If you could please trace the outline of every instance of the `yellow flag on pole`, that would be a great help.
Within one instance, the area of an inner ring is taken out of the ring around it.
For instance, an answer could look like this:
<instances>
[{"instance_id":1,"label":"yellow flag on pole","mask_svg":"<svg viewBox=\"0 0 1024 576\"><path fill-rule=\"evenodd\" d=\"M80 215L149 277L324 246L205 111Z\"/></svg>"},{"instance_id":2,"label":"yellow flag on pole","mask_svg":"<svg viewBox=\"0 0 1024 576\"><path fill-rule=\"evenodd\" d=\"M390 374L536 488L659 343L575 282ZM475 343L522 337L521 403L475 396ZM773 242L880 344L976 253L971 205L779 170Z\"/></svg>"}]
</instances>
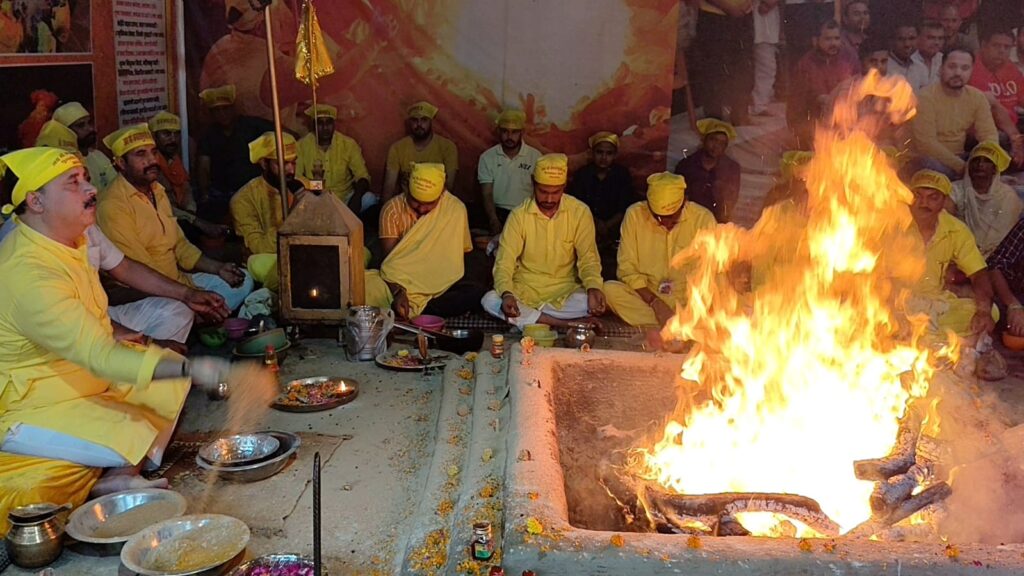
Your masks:
<instances>
[{"instance_id":1,"label":"yellow flag on pole","mask_svg":"<svg viewBox=\"0 0 1024 576\"><path fill-rule=\"evenodd\" d=\"M310 0L306 0L303 4L302 20L299 29L296 41L296 57L295 74L297 79L307 85L314 86L317 80L331 74L335 71L328 52L315 10Z\"/></svg>"}]
</instances>

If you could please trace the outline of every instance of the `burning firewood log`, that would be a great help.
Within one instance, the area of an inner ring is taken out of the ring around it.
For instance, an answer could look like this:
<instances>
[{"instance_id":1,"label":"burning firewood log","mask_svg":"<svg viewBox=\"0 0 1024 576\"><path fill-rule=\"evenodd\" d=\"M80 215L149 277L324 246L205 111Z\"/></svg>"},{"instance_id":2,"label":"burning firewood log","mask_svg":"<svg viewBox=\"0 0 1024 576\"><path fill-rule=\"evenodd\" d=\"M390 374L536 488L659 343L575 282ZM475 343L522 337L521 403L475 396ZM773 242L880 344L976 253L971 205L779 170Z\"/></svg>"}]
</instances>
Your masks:
<instances>
[{"instance_id":1,"label":"burning firewood log","mask_svg":"<svg viewBox=\"0 0 1024 576\"><path fill-rule=\"evenodd\" d=\"M883 481L876 483L875 488L870 498L870 502L873 513L877 516L890 513L899 505L910 497L913 491L928 475L927 468L916 463L907 472L893 476Z\"/></svg>"},{"instance_id":2,"label":"burning firewood log","mask_svg":"<svg viewBox=\"0 0 1024 576\"><path fill-rule=\"evenodd\" d=\"M846 536L852 538L867 538L897 523L930 505L943 501L952 494L952 488L945 482L937 482L915 495L898 503L885 514L875 516L850 531Z\"/></svg>"},{"instance_id":3,"label":"burning firewood log","mask_svg":"<svg viewBox=\"0 0 1024 576\"><path fill-rule=\"evenodd\" d=\"M900 424L895 446L889 455L881 458L858 461L854 462L854 472L856 477L863 480L884 481L896 475L905 473L916 463L917 445L921 430L921 419L909 408L907 414Z\"/></svg>"}]
</instances>

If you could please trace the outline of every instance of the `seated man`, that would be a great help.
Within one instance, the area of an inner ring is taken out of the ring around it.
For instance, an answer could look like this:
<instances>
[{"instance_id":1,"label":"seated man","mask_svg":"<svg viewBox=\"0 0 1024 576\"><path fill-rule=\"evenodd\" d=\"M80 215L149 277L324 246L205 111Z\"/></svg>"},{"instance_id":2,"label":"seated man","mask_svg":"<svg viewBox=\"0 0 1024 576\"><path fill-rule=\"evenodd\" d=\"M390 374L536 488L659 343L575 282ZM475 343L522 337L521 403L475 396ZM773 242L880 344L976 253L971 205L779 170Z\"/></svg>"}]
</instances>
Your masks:
<instances>
[{"instance_id":1,"label":"seated man","mask_svg":"<svg viewBox=\"0 0 1024 576\"><path fill-rule=\"evenodd\" d=\"M968 134L972 133L975 139L981 142L998 141L998 134L988 99L982 92L968 84L973 69L974 59L972 53L956 50L945 55L940 73L940 81L920 91L916 115L911 122L914 146L919 158L916 164L923 168L939 171L951 178L960 178L964 173L967 164L963 159Z\"/></svg>"},{"instance_id":2,"label":"seated man","mask_svg":"<svg viewBox=\"0 0 1024 576\"><path fill-rule=\"evenodd\" d=\"M908 311L926 313L931 319L932 337L943 338L947 331L952 331L972 344L980 335L990 332L994 327L992 310L993 288L985 262L970 231L965 224L945 211L946 202L952 191L952 185L944 175L934 171L922 170L914 174L910 186L915 197L910 208L916 233L924 244L925 262L924 274L914 288L914 296L908 304ZM950 264L954 264L969 278L973 289L974 298L959 298L944 288L946 272Z\"/></svg>"},{"instance_id":3,"label":"seated man","mask_svg":"<svg viewBox=\"0 0 1024 576\"><path fill-rule=\"evenodd\" d=\"M276 263L278 248L277 231L283 221L281 196L278 188L280 179L274 132L267 132L249 144L251 162L260 167L262 174L252 179L233 196L230 202L230 211L237 234L243 238L246 250L250 257L249 270L265 270L266 274L254 279L275 292L279 286L278 269ZM286 132L283 136L284 143L285 177L289 192L289 207L295 202L302 191L301 185L295 177L297 150L295 138ZM257 266L256 261L262 258L268 260Z\"/></svg>"},{"instance_id":4,"label":"seated man","mask_svg":"<svg viewBox=\"0 0 1024 576\"><path fill-rule=\"evenodd\" d=\"M566 192L585 203L594 217L597 244L604 274L607 279L615 279L614 274L619 231L626 210L635 200L633 189L632 177L628 168L615 162L619 146L618 136L610 132L599 132L589 138L589 143L592 161L573 174Z\"/></svg>"},{"instance_id":5,"label":"seated man","mask_svg":"<svg viewBox=\"0 0 1024 576\"><path fill-rule=\"evenodd\" d=\"M737 135L733 127L729 124L713 118L706 118L697 122L697 127L702 139L702 145L694 154L679 161L676 166L674 172L684 177L690 191L688 195L690 200L710 210L719 223L730 222L739 196L741 177L741 169L738 163L725 154L731 140L735 140Z\"/></svg>"},{"instance_id":6,"label":"seated man","mask_svg":"<svg viewBox=\"0 0 1024 576\"><path fill-rule=\"evenodd\" d=\"M499 234L509 213L516 207L531 196L533 191L532 176L534 166L541 153L523 140L526 118L525 113L520 110L509 109L502 112L497 119L497 132L499 143L483 152L478 161L477 177L480 184L484 211L492 234Z\"/></svg>"},{"instance_id":7,"label":"seated man","mask_svg":"<svg viewBox=\"0 0 1024 576\"><path fill-rule=\"evenodd\" d=\"M557 328L568 326L568 320L603 314L606 307L593 219L586 205L571 196L564 195L568 170L568 158L563 154L547 154L538 159L534 171L534 196L511 212L502 232L494 266L494 289L483 295L482 306L487 312L521 329L528 324L543 323Z\"/></svg>"},{"instance_id":8,"label":"seated man","mask_svg":"<svg viewBox=\"0 0 1024 576\"><path fill-rule=\"evenodd\" d=\"M949 211L965 222L973 234L983 256L988 257L995 250L1019 219L1024 209L1024 204L1014 189L1000 179L1001 174L1010 164L1010 156L995 142L983 142L973 149L968 159L967 176L953 184Z\"/></svg>"},{"instance_id":9,"label":"seated man","mask_svg":"<svg viewBox=\"0 0 1024 576\"><path fill-rule=\"evenodd\" d=\"M388 150L385 177L382 193L384 200L388 200L398 193L408 193L408 181L412 165L416 163L440 163L445 166L446 178L445 189L450 190L454 188L456 174L458 169L458 152L454 142L433 132L433 119L439 110L429 102L421 101L409 107L407 111L406 127L409 135L393 143Z\"/></svg>"},{"instance_id":10,"label":"seated man","mask_svg":"<svg viewBox=\"0 0 1024 576\"><path fill-rule=\"evenodd\" d=\"M109 158L100 150L96 148L97 136L92 116L79 102L69 102L54 110L52 119L70 129L76 134L78 150L85 159L85 165L92 183L98 190L102 191L113 182L117 174Z\"/></svg>"},{"instance_id":11,"label":"seated man","mask_svg":"<svg viewBox=\"0 0 1024 576\"><path fill-rule=\"evenodd\" d=\"M121 174L100 197L97 218L101 229L125 255L182 284L212 291L222 296L230 310L236 310L252 290L252 278L233 264L219 262L203 255L201 251L186 239L171 210L169 201L163 187L156 181L159 175L155 143L147 126L141 124L124 128L106 137L104 141L114 154L116 164Z\"/></svg>"},{"instance_id":12,"label":"seated man","mask_svg":"<svg viewBox=\"0 0 1024 576\"><path fill-rule=\"evenodd\" d=\"M0 352L0 506L2 515L11 507L43 501L82 503L92 491L95 495L151 485L166 486L166 479L147 483L137 475L144 463L151 468L158 466L189 389L189 373L198 384L211 385L225 380L229 364L227 360L204 358L191 362L156 346L123 345L114 338L105 295L95 268L87 260L85 232L95 221L96 191L86 178L84 167L73 154L50 148L26 148L0 157L5 183L4 212L17 214L21 222L0 246Z\"/></svg>"},{"instance_id":13,"label":"seated man","mask_svg":"<svg viewBox=\"0 0 1024 576\"><path fill-rule=\"evenodd\" d=\"M1006 329L1016 336L1024 336L1024 288L1024 220L1019 220L988 259L988 263L992 279L993 288L1000 303L1004 306L1006 314Z\"/></svg>"},{"instance_id":14,"label":"seated man","mask_svg":"<svg viewBox=\"0 0 1024 576\"><path fill-rule=\"evenodd\" d=\"M792 77L801 79L793 85L790 91L787 104L787 121L791 129L796 133L799 146L809 148L813 145L813 127L826 111L832 91L844 80L855 74L857 65L856 57L848 58L841 54L841 37L839 24L834 20L826 20L819 25L813 38L813 48L800 59L795 68ZM694 184L689 177L684 175L692 188Z\"/></svg>"},{"instance_id":15,"label":"seated man","mask_svg":"<svg viewBox=\"0 0 1024 576\"><path fill-rule=\"evenodd\" d=\"M366 196L370 189L369 175L360 146L355 140L336 130L337 109L333 106L320 104L305 111L317 128L299 140L296 173L299 177L308 180L323 180L324 190L333 194L343 202L347 204L354 214L358 215L362 212L364 201L369 202L377 200L372 195Z\"/></svg>"},{"instance_id":16,"label":"seated man","mask_svg":"<svg viewBox=\"0 0 1024 576\"><path fill-rule=\"evenodd\" d=\"M366 298L369 305L393 309L399 319L413 318L423 313L446 317L460 315L474 308L487 288L470 271L473 267L468 265L468 256L472 251L466 208L460 200L445 190L445 166L437 163L417 163L412 166L408 191L390 200L383 206L380 216L380 235L385 256L379 272L371 270L366 273Z\"/></svg>"},{"instance_id":17,"label":"seated man","mask_svg":"<svg viewBox=\"0 0 1024 576\"><path fill-rule=\"evenodd\" d=\"M661 327L674 315L676 306L685 304L687 288L685 274L670 265L672 257L688 247L699 230L715 228L715 219L707 209L693 202L685 202L686 180L680 176L665 172L651 175L648 179L647 201L634 203L627 211L621 227L622 237L618 250L617 281L605 282L604 289L610 309L632 326Z\"/></svg>"}]
</instances>

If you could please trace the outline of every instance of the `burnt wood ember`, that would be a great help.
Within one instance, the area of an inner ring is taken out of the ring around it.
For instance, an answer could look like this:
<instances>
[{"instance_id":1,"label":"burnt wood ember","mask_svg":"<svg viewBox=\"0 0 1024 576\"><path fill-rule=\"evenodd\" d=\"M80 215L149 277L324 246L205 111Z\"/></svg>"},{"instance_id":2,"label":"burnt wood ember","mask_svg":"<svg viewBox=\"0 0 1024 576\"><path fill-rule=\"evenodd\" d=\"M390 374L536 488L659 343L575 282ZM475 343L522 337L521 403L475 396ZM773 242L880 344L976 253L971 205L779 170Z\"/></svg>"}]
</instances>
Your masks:
<instances>
[{"instance_id":1,"label":"burnt wood ember","mask_svg":"<svg viewBox=\"0 0 1024 576\"><path fill-rule=\"evenodd\" d=\"M856 527L845 535L850 538L867 538L895 524L932 504L943 501L952 494L952 488L945 482L937 482L915 495L901 502L886 515L876 516Z\"/></svg>"},{"instance_id":2,"label":"burnt wood ember","mask_svg":"<svg viewBox=\"0 0 1024 576\"><path fill-rule=\"evenodd\" d=\"M895 446L889 455L882 458L854 461L854 472L857 479L876 481L883 481L893 476L905 473L916 463L917 445L921 427L921 420L914 412L908 409L907 415L900 424Z\"/></svg>"},{"instance_id":3,"label":"burnt wood ember","mask_svg":"<svg viewBox=\"0 0 1024 576\"><path fill-rule=\"evenodd\" d=\"M910 497L912 492L928 475L927 468L916 463L905 473L896 475L877 483L870 498L870 502L873 513L877 516L889 514L899 505Z\"/></svg>"}]
</instances>

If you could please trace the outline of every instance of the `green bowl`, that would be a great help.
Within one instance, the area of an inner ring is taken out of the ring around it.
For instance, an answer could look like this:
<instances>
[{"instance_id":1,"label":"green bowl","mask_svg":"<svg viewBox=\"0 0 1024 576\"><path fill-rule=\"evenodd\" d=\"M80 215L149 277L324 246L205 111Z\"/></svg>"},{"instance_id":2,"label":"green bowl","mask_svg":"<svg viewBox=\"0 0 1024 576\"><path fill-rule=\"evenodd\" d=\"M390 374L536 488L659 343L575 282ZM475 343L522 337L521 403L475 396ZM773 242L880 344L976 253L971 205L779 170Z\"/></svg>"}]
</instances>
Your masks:
<instances>
[{"instance_id":1,"label":"green bowl","mask_svg":"<svg viewBox=\"0 0 1024 576\"><path fill-rule=\"evenodd\" d=\"M274 346L275 350L279 350L289 343L287 337L283 328L277 328L252 336L241 341L236 346L235 351L243 355L263 355L268 345Z\"/></svg>"},{"instance_id":2,"label":"green bowl","mask_svg":"<svg viewBox=\"0 0 1024 576\"><path fill-rule=\"evenodd\" d=\"M554 342L557 340L558 334L554 330L550 330L546 333L532 336L538 346L549 348L554 346Z\"/></svg>"},{"instance_id":3,"label":"green bowl","mask_svg":"<svg viewBox=\"0 0 1024 576\"><path fill-rule=\"evenodd\" d=\"M227 339L226 331L222 328L207 328L200 330L198 335L201 343L208 348L217 349L223 346Z\"/></svg>"}]
</instances>

